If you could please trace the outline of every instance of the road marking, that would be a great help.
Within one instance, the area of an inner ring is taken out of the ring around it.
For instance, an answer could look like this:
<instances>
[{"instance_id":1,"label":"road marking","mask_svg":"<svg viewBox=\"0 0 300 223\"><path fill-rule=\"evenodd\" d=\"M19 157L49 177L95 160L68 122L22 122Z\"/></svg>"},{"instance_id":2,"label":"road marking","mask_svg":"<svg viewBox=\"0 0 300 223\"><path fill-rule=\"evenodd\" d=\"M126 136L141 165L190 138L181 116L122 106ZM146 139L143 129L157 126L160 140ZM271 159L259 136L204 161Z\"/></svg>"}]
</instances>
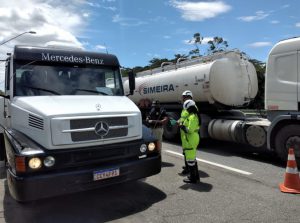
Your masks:
<instances>
[{"instance_id":1,"label":"road marking","mask_svg":"<svg viewBox=\"0 0 300 223\"><path fill-rule=\"evenodd\" d=\"M252 173L238 169L234 168L224 165L220 164L205 160L197 158L196 157L197 161L201 162L215 166L228 170L242 174L247 175L251 175ZM165 150L164 152L170 153L175 155L183 157L183 155L179 153L169 150Z\"/></svg>"}]
</instances>

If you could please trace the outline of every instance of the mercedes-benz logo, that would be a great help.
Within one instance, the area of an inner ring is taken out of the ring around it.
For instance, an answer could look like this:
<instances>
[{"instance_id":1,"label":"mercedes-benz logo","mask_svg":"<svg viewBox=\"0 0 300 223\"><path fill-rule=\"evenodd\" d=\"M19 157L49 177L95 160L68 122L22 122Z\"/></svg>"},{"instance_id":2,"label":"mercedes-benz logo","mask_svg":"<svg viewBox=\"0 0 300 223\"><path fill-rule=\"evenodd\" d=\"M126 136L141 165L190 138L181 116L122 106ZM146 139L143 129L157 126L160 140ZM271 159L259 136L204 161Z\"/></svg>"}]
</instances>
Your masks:
<instances>
[{"instance_id":1,"label":"mercedes-benz logo","mask_svg":"<svg viewBox=\"0 0 300 223\"><path fill-rule=\"evenodd\" d=\"M97 111L100 111L101 109L101 104L96 104L95 106Z\"/></svg>"},{"instance_id":2,"label":"mercedes-benz logo","mask_svg":"<svg viewBox=\"0 0 300 223\"><path fill-rule=\"evenodd\" d=\"M103 137L107 135L109 131L109 126L106 122L100 121L101 122L97 122L95 126L95 133L100 136Z\"/></svg>"}]
</instances>

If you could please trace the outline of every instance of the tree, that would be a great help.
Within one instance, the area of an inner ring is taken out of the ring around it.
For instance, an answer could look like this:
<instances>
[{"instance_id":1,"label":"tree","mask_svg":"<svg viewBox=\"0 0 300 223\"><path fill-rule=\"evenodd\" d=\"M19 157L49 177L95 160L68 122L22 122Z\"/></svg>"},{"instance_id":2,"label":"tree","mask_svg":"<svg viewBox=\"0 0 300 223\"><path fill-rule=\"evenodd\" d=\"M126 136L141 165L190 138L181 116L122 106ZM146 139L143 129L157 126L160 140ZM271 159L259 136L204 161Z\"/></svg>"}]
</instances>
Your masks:
<instances>
[{"instance_id":1,"label":"tree","mask_svg":"<svg viewBox=\"0 0 300 223\"><path fill-rule=\"evenodd\" d=\"M208 41L209 48L208 50L208 54L214 53L217 52L223 51L229 46L227 41L226 41L221 37L216 36L216 37L213 38L213 40Z\"/></svg>"},{"instance_id":2,"label":"tree","mask_svg":"<svg viewBox=\"0 0 300 223\"><path fill-rule=\"evenodd\" d=\"M128 77L128 73L132 71L136 74L136 73L146 70L145 67L137 66L132 68L128 68L122 67L121 69L122 77Z\"/></svg>"},{"instance_id":3,"label":"tree","mask_svg":"<svg viewBox=\"0 0 300 223\"><path fill-rule=\"evenodd\" d=\"M188 55L182 54L175 54L174 57L174 59L171 59L170 62L177 63L178 59L183 58L183 59L187 59L188 57Z\"/></svg>"},{"instance_id":4,"label":"tree","mask_svg":"<svg viewBox=\"0 0 300 223\"><path fill-rule=\"evenodd\" d=\"M189 41L189 43L193 43L195 45L196 49L191 50L189 53L189 54L192 58L194 57L201 56L200 52L199 45L201 45L203 38L200 34L201 33L196 33L193 35L193 39Z\"/></svg>"},{"instance_id":5,"label":"tree","mask_svg":"<svg viewBox=\"0 0 300 223\"><path fill-rule=\"evenodd\" d=\"M149 65L150 69L154 69L155 68L160 67L163 62L169 62L169 60L165 58L161 59L157 58L154 58L150 60L149 63L150 63Z\"/></svg>"}]
</instances>

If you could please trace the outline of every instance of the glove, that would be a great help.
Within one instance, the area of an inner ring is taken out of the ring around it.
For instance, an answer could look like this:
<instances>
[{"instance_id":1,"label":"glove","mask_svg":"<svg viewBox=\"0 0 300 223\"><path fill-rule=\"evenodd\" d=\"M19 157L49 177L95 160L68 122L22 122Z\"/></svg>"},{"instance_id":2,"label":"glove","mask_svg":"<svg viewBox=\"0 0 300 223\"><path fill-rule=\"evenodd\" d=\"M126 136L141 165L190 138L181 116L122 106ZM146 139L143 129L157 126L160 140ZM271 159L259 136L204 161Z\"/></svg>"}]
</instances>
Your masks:
<instances>
[{"instance_id":1,"label":"glove","mask_svg":"<svg viewBox=\"0 0 300 223\"><path fill-rule=\"evenodd\" d=\"M153 121L148 118L150 117L147 117L146 120L147 123L151 124Z\"/></svg>"},{"instance_id":2,"label":"glove","mask_svg":"<svg viewBox=\"0 0 300 223\"><path fill-rule=\"evenodd\" d=\"M170 119L170 122L171 126L174 126L178 124L176 120L174 119Z\"/></svg>"},{"instance_id":3,"label":"glove","mask_svg":"<svg viewBox=\"0 0 300 223\"><path fill-rule=\"evenodd\" d=\"M188 128L186 126L182 125L181 124L180 129L181 129L186 133L188 133Z\"/></svg>"}]
</instances>

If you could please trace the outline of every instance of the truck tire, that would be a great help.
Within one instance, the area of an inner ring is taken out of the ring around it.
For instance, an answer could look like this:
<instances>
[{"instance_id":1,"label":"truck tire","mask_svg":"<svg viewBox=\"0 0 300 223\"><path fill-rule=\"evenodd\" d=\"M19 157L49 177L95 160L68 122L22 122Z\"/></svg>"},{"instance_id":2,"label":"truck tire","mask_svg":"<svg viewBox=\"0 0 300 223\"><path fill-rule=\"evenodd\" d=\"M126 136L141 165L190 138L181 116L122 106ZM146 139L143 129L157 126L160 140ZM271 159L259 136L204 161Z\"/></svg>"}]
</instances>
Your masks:
<instances>
[{"instance_id":1,"label":"truck tire","mask_svg":"<svg viewBox=\"0 0 300 223\"><path fill-rule=\"evenodd\" d=\"M180 116L175 112L167 112L168 118L169 116L169 120L168 122L164 127L164 131L163 135L165 139L170 140L175 140L179 133L177 125L171 125L170 119L171 121L171 119L178 120Z\"/></svg>"},{"instance_id":2,"label":"truck tire","mask_svg":"<svg viewBox=\"0 0 300 223\"><path fill-rule=\"evenodd\" d=\"M300 165L300 125L299 125L293 124L295 125L288 125L279 130L277 134L276 133L275 144L275 149L276 153L282 161L287 161L288 154L288 150L289 148L293 148L298 166Z\"/></svg>"}]
</instances>

